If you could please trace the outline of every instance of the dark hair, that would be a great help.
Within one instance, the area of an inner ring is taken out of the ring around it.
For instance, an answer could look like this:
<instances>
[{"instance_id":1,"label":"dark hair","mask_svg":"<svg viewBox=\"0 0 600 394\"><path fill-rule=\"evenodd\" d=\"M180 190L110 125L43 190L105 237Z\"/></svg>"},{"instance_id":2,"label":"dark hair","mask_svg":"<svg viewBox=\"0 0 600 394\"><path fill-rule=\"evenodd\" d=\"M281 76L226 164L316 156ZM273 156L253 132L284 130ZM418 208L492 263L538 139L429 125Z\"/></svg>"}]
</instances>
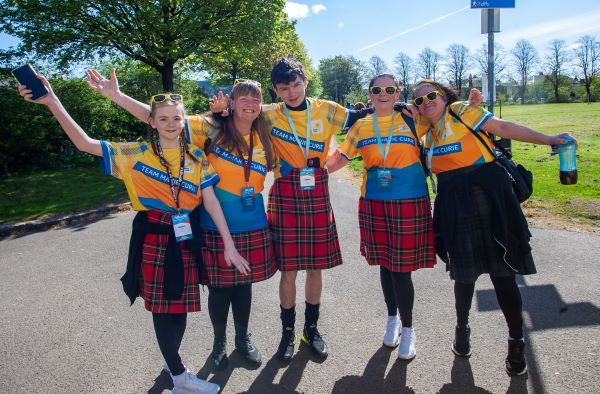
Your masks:
<instances>
[{"instance_id":1,"label":"dark hair","mask_svg":"<svg viewBox=\"0 0 600 394\"><path fill-rule=\"evenodd\" d=\"M371 88L374 84L375 81L380 78L386 78L384 77L391 78L393 81L395 86L400 89L401 88L397 81L396 80L395 76L391 74L383 73L385 74L380 74L375 76L370 80L369 84L369 88Z\"/></svg>"},{"instance_id":2,"label":"dark hair","mask_svg":"<svg viewBox=\"0 0 600 394\"><path fill-rule=\"evenodd\" d=\"M249 154L249 147L242 135L238 131L235 126L233 120L233 111L230 110L230 115L216 123L220 125L221 131L214 140L208 139L205 148L206 154L210 153L216 145L235 155L239 151L245 154ZM269 136L268 127L261 110L261 112L252 124L251 130L256 130L264 150L268 169L274 169L276 162L273 146ZM231 99L235 100L236 97L248 95L258 98L262 101L262 93L260 87L253 81L240 82L234 86L230 95Z\"/></svg>"},{"instance_id":3,"label":"dark hair","mask_svg":"<svg viewBox=\"0 0 600 394\"><path fill-rule=\"evenodd\" d=\"M362 102L358 102L354 104L353 108L354 110L358 110L366 108L366 105Z\"/></svg>"},{"instance_id":4,"label":"dark hair","mask_svg":"<svg viewBox=\"0 0 600 394\"><path fill-rule=\"evenodd\" d=\"M179 106L182 110L184 118L185 116L185 111L184 106L182 101L174 101L170 99L166 99L165 101L159 103L151 102L150 105L150 110L149 117L154 117L157 108L168 106ZM147 135L147 139L150 143L153 150L154 154L158 155L156 148L156 142L158 139L158 133L156 129L149 126L148 134ZM199 162L199 159L194 155L189 152L189 146L185 134L185 128L182 128L179 138L183 141L184 149L187 154L196 162Z\"/></svg>"},{"instance_id":5,"label":"dark hair","mask_svg":"<svg viewBox=\"0 0 600 394\"><path fill-rule=\"evenodd\" d=\"M416 93L422 85L432 85L444 95L446 100L446 105L449 105L459 100L458 95L454 89L447 85L428 79L424 79L416 84L412 95L416 97Z\"/></svg>"},{"instance_id":6,"label":"dark hair","mask_svg":"<svg viewBox=\"0 0 600 394\"><path fill-rule=\"evenodd\" d=\"M274 66L271 72L271 80L273 87L277 84L284 83L290 83L297 79L295 78L299 76L302 80L306 80L306 74L305 69L302 63L290 56L287 56L280 59Z\"/></svg>"}]
</instances>

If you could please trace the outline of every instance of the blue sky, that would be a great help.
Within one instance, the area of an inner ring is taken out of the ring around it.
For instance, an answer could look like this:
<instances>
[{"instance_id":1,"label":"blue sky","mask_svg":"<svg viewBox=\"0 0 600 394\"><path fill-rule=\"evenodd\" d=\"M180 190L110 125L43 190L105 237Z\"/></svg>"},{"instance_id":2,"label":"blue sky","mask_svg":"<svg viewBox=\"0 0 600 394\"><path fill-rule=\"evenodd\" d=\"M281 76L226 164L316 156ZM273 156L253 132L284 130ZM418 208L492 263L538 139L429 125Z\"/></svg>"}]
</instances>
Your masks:
<instances>
[{"instance_id":1,"label":"blue sky","mask_svg":"<svg viewBox=\"0 0 600 394\"><path fill-rule=\"evenodd\" d=\"M297 30L308 51L315 67L320 59L337 55L352 55L365 61L374 55L381 56L391 68L395 56L401 51L414 58L423 48L428 47L443 55L450 44L459 43L466 46L473 52L487 42L487 35L481 34L481 10L470 10L468 0L431 0L427 1L409 0L319 0L312 2L299 1L287 1L289 15L297 19ZM501 9L500 23L502 32L495 35L495 40L509 51L518 39L525 38L531 41L541 54L551 39L563 39L571 46L581 35L588 34L600 38L600 0L516 0L516 9ZM0 34L0 49L19 43L15 38Z\"/></svg>"},{"instance_id":2,"label":"blue sky","mask_svg":"<svg viewBox=\"0 0 600 394\"><path fill-rule=\"evenodd\" d=\"M320 59L337 55L352 55L364 61L375 55L384 59L388 66L392 66L394 57L401 51L414 58L423 48L429 47L443 56L451 43L458 43L467 46L472 53L487 43L487 34L481 34L481 10L471 10L469 0L430 0L426 1L402 0L341 0L306 2L298 0L294 2L288 1L288 15L296 15L298 34L304 43L315 66L317 66ZM512 9L502 9L500 13L501 32L495 34L495 41L509 51L521 37L530 40L541 55L551 39L564 39L568 46L574 44L579 37L588 34L600 39L600 0L516 0L516 7Z\"/></svg>"}]
</instances>

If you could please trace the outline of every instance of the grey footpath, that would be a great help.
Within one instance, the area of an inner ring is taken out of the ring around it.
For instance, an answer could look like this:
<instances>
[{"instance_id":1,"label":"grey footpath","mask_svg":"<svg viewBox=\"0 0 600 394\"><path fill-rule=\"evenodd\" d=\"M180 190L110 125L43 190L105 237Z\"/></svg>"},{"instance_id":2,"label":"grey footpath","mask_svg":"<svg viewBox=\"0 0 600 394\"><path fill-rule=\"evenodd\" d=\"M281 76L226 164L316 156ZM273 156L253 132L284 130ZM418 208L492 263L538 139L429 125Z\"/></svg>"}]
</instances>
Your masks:
<instances>
[{"instance_id":1,"label":"grey footpath","mask_svg":"<svg viewBox=\"0 0 600 394\"><path fill-rule=\"evenodd\" d=\"M247 367L233 349L233 333L229 331L230 368L219 373L212 370L208 358L212 343L212 332L206 309L207 289L202 290L203 312L190 314L181 353L186 365L200 376L220 384L224 393L597 393L600 386L600 308L599 265L600 237L589 234L533 228L532 244L539 274L518 279L523 296L529 374L510 379L503 370L507 331L489 279L483 276L478 282L471 315L473 355L468 359L455 357L450 350L454 326L452 285L441 262L434 268L413 273L416 295L413 321L417 335L417 357L409 363L397 359L395 351L381 347L386 315L376 267L369 267L359 253L359 238L356 209L359 191L347 181L334 175L329 185L345 264L325 272L319 327L332 351L325 361L314 358L302 345L290 364L281 363L274 357L280 334L278 295L279 274L253 286L252 337L263 353L263 364L258 368ZM139 299L131 308L118 280L124 271L133 212L121 212L48 231L9 236L0 241L0 384L3 393L168 393L173 388L169 376L161 370L162 360L154 337L151 318ZM303 273L298 275L297 328L303 326Z\"/></svg>"}]
</instances>

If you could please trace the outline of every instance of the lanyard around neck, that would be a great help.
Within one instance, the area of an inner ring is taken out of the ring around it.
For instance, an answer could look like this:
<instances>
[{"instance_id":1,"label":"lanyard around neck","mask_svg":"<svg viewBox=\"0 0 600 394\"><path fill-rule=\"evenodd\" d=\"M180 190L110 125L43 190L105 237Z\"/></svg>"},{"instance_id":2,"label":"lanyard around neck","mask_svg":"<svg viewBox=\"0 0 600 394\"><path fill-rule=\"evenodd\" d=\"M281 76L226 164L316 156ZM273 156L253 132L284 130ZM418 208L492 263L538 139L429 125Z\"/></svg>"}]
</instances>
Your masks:
<instances>
[{"instance_id":1,"label":"lanyard around neck","mask_svg":"<svg viewBox=\"0 0 600 394\"><path fill-rule=\"evenodd\" d=\"M427 153L427 165L430 171L432 167L432 158L436 140L440 135L442 128L445 123L446 109L444 112L437 126L435 135L432 136L431 128L428 134L428 141L429 149Z\"/></svg>"},{"instance_id":2,"label":"lanyard around neck","mask_svg":"<svg viewBox=\"0 0 600 394\"><path fill-rule=\"evenodd\" d=\"M380 134L380 130L378 125L376 113L373 113L373 120L375 132L379 150L383 160L383 164L382 167L385 168L385 162L388 155L392 140L392 135L394 127L394 123L396 114L395 111L392 116L392 122L390 126L387 139L387 143L385 152L383 148Z\"/></svg>"},{"instance_id":3,"label":"lanyard around neck","mask_svg":"<svg viewBox=\"0 0 600 394\"><path fill-rule=\"evenodd\" d=\"M311 122L310 103L306 99L307 111L306 141L305 150L302 146L300 138L298 136L295 126L288 109L286 105L283 106L289 125L293 133L297 143L305 158L305 163L308 159L310 147L311 135Z\"/></svg>"},{"instance_id":4,"label":"lanyard around neck","mask_svg":"<svg viewBox=\"0 0 600 394\"><path fill-rule=\"evenodd\" d=\"M184 174L185 164L185 151L182 139L180 137L179 141L180 149L180 168L176 186L174 183L174 180L171 171L167 162L165 158L164 153L159 141L156 142L156 147L157 153L159 157L160 163L165 167L167 174L169 182L171 193L178 211L179 213L179 201L178 197L182 187Z\"/></svg>"},{"instance_id":5,"label":"lanyard around neck","mask_svg":"<svg viewBox=\"0 0 600 394\"><path fill-rule=\"evenodd\" d=\"M238 147L237 152L239 156L242 161L244 172L244 177L246 184L246 186L248 186L250 175L250 170L252 163L252 159L254 143L253 138L253 132L251 129L250 134L250 138L248 155L248 159L246 161L244 158L242 152L241 152Z\"/></svg>"}]
</instances>

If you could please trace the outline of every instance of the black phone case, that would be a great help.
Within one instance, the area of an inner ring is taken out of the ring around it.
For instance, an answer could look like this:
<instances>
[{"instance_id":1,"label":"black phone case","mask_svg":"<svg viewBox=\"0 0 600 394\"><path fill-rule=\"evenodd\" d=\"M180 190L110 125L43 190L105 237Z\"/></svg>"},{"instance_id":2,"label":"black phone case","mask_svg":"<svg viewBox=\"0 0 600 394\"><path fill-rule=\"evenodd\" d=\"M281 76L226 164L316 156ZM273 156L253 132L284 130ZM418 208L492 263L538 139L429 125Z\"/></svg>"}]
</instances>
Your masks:
<instances>
[{"instance_id":1,"label":"black phone case","mask_svg":"<svg viewBox=\"0 0 600 394\"><path fill-rule=\"evenodd\" d=\"M36 73L32 67L28 64L27 64L12 70L12 73L17 80L18 80L20 84L25 86L32 91L32 99L35 100L48 94L50 92L48 90L36 76Z\"/></svg>"},{"instance_id":2,"label":"black phone case","mask_svg":"<svg viewBox=\"0 0 600 394\"><path fill-rule=\"evenodd\" d=\"M312 168L320 168L320 158L311 158L307 160L307 167Z\"/></svg>"}]
</instances>

